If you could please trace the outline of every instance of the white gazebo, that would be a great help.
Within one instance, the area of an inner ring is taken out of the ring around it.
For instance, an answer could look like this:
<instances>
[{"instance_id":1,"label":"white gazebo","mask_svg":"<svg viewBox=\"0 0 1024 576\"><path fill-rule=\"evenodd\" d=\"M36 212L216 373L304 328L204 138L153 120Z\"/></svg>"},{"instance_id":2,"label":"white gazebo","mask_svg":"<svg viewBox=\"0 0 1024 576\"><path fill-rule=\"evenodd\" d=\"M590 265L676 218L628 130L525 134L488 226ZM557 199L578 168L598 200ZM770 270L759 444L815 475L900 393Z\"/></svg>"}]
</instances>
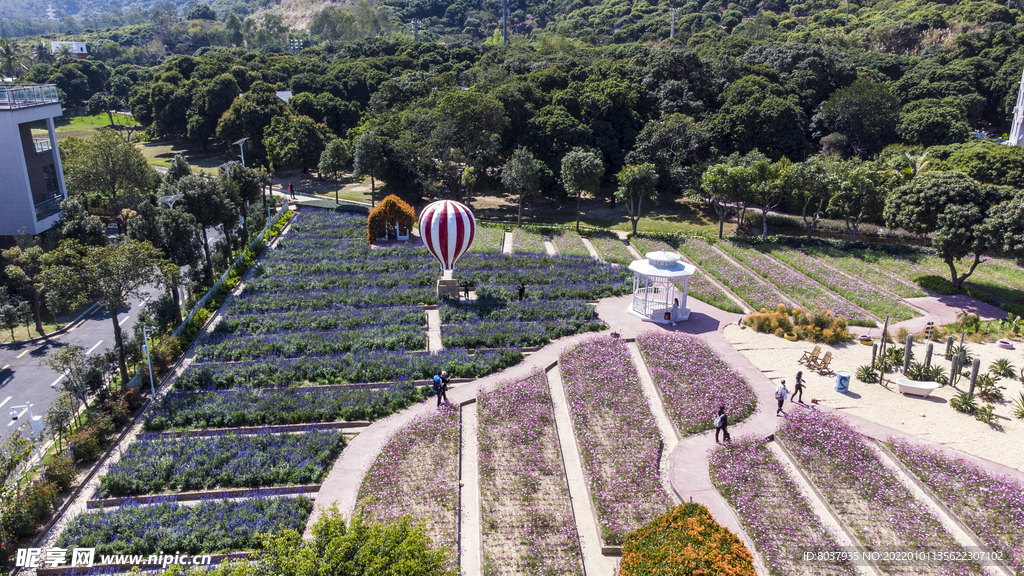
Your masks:
<instances>
[{"instance_id":1,"label":"white gazebo","mask_svg":"<svg viewBox=\"0 0 1024 576\"><path fill-rule=\"evenodd\" d=\"M662 251L646 253L646 259L633 261L628 268L634 273L633 284L633 298L628 312L647 321L665 324L688 319L690 311L686 306L689 279L695 272L695 266L681 261L679 254ZM674 301L677 297L679 301L675 319L672 317ZM682 287L681 291L677 287L677 283Z\"/></svg>"}]
</instances>

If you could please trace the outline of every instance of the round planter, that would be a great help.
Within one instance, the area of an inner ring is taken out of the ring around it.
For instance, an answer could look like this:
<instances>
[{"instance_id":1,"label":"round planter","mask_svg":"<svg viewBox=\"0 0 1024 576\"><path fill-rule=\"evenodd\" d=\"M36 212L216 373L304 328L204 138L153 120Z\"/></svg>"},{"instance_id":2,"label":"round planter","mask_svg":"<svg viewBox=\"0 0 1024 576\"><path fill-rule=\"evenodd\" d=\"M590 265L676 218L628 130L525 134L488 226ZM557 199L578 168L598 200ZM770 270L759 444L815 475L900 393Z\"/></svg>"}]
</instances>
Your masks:
<instances>
[{"instance_id":1,"label":"round planter","mask_svg":"<svg viewBox=\"0 0 1024 576\"><path fill-rule=\"evenodd\" d=\"M1012 350L1014 349L1014 345L1010 340L1004 339L999 339L997 342L997 346L1003 349Z\"/></svg>"},{"instance_id":2,"label":"round planter","mask_svg":"<svg viewBox=\"0 0 1024 576\"><path fill-rule=\"evenodd\" d=\"M784 338L787 340L791 341L795 341L798 339L796 334L792 332L788 332L784 334Z\"/></svg>"},{"instance_id":3,"label":"round planter","mask_svg":"<svg viewBox=\"0 0 1024 576\"><path fill-rule=\"evenodd\" d=\"M870 336L864 335L863 335L858 338L859 342L864 345L871 345L873 344L873 340Z\"/></svg>"}]
</instances>

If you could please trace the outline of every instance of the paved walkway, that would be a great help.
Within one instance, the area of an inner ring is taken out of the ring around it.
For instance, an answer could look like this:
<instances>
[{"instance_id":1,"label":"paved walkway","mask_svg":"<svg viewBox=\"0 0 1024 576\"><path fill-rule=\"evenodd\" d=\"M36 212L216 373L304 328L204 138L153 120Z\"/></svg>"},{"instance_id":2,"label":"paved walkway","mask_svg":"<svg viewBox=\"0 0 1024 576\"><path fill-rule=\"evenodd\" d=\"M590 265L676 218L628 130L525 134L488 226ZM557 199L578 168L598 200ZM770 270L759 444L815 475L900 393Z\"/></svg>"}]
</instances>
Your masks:
<instances>
[{"instance_id":1,"label":"paved walkway","mask_svg":"<svg viewBox=\"0 0 1024 576\"><path fill-rule=\"evenodd\" d=\"M492 389L500 383L524 377L536 370L550 370L563 350L596 335L617 332L622 338L635 338L638 333L648 330L662 330L699 335L735 369L747 379L757 395L759 407L751 416L729 427L733 435L769 436L776 430L779 420L775 415L774 383L739 352L730 345L721 332L724 327L740 320L744 315L725 312L692 298L686 304L691 310L690 320L671 326L644 322L628 313L631 295L601 300L596 307L597 314L611 327L602 333L589 333L562 338L551 343L511 368L453 388L449 393L450 402L457 404L473 399L479 391ZM325 507L336 504L343 515L350 516L355 509L357 493L364 475L390 437L419 414L436 408L430 403L422 403L370 425L350 443L330 472L315 500L316 508L309 522L310 527ZM708 454L715 446L712 430L683 438L669 451L668 482L678 499L705 504L719 522L738 535L753 552L754 547L731 507L713 486L709 477ZM927 321L946 323L954 320L961 307L974 311L985 317L1001 317L998 309L961 296L913 299L912 303L930 314L895 326L919 322L921 330ZM891 428L847 414L842 415L868 437L882 440L896 436L944 450L948 453L979 464L991 471L1010 475L1024 483L1024 472L942 447L923 439L909 436ZM808 407L787 405L790 410L813 409ZM758 559L758 572L767 573Z\"/></svg>"}]
</instances>

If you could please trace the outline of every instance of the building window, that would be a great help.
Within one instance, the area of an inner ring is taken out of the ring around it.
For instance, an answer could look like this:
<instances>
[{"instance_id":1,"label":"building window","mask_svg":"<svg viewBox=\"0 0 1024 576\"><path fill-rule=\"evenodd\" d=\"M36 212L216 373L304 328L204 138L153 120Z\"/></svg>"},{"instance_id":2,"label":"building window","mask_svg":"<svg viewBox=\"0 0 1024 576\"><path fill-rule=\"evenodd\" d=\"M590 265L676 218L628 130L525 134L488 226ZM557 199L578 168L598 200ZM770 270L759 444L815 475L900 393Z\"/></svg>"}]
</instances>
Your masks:
<instances>
[{"instance_id":1,"label":"building window","mask_svg":"<svg viewBox=\"0 0 1024 576\"><path fill-rule=\"evenodd\" d=\"M54 164L50 164L43 168L45 178L46 190L46 198L41 202L36 204L35 207L37 222L56 214L60 211L60 204L63 199Z\"/></svg>"}]
</instances>

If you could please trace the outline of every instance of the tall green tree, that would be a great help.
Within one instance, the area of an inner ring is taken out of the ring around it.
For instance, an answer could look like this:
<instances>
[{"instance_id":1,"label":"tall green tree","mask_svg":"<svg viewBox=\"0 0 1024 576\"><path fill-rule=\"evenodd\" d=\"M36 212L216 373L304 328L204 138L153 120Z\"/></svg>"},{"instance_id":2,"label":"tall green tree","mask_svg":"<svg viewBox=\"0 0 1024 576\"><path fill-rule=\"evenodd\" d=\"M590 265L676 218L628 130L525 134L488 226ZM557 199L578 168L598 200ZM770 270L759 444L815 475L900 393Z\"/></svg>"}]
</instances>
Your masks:
<instances>
[{"instance_id":1,"label":"tall green tree","mask_svg":"<svg viewBox=\"0 0 1024 576\"><path fill-rule=\"evenodd\" d=\"M802 219L809 239L817 228L828 204L832 187L834 183L829 165L836 160L826 156L815 155L803 162L790 164L780 173L780 183L791 207L799 207Z\"/></svg>"},{"instance_id":2,"label":"tall green tree","mask_svg":"<svg viewBox=\"0 0 1024 576\"><path fill-rule=\"evenodd\" d=\"M139 149L127 142L113 130L102 129L96 135L74 142L70 147L66 139L61 146L61 158L68 190L75 194L97 193L105 200L109 209L116 213L125 208L134 208L128 194L137 198L152 191L159 181L159 175L151 168ZM124 233L124 224L119 222L119 232Z\"/></svg>"},{"instance_id":3,"label":"tall green tree","mask_svg":"<svg viewBox=\"0 0 1024 576\"><path fill-rule=\"evenodd\" d=\"M507 122L502 104L488 94L475 91L453 90L442 97L430 113L429 124L432 128L429 135L428 146L432 165L437 166L450 189L461 197L462 171L469 167L487 168L478 164L483 158L494 154L500 146L500 135L505 129Z\"/></svg>"},{"instance_id":4,"label":"tall green tree","mask_svg":"<svg viewBox=\"0 0 1024 576\"><path fill-rule=\"evenodd\" d=\"M129 220L128 236L136 240L149 242L161 251L165 259L179 268L186 266L195 267L200 262L203 252L203 242L196 219L182 207L168 208L159 208L147 203L141 206L136 216ZM180 275L165 273L164 275L168 281L166 286L176 307L178 324L182 321L179 288Z\"/></svg>"},{"instance_id":5,"label":"tall green tree","mask_svg":"<svg viewBox=\"0 0 1024 576\"><path fill-rule=\"evenodd\" d=\"M62 448L64 438L68 432L77 412L77 399L71 394L64 390L47 410L44 419L47 428L57 434L58 450Z\"/></svg>"},{"instance_id":6,"label":"tall green tree","mask_svg":"<svg viewBox=\"0 0 1024 576\"><path fill-rule=\"evenodd\" d=\"M773 163L756 151L746 155L745 169L748 174L748 189L747 200L758 207L762 215L762 240L766 240L768 233L768 213L779 205L785 197L784 188L780 185L779 176L787 166L791 164L787 159L783 158Z\"/></svg>"},{"instance_id":7,"label":"tall green tree","mask_svg":"<svg viewBox=\"0 0 1024 576\"><path fill-rule=\"evenodd\" d=\"M83 244L92 245L102 245L107 242L106 227L99 218L88 213L82 200L74 198L68 198L61 202L61 215L55 228L60 239L73 239Z\"/></svg>"},{"instance_id":8,"label":"tall green tree","mask_svg":"<svg viewBox=\"0 0 1024 576\"><path fill-rule=\"evenodd\" d=\"M354 147L353 166L356 176L369 176L371 180L371 206L375 206L375 185L376 179L383 178L387 167L387 161L385 156L384 143L375 132L369 131L363 133L357 140Z\"/></svg>"},{"instance_id":9,"label":"tall green tree","mask_svg":"<svg viewBox=\"0 0 1024 576\"><path fill-rule=\"evenodd\" d=\"M750 186L750 174L739 162L741 157L738 153L734 153L732 160L712 165L707 168L702 175L701 186L692 190L692 195L710 205L719 217L718 236L722 240L724 233L724 221L737 203L743 202L747 196Z\"/></svg>"},{"instance_id":10,"label":"tall green tree","mask_svg":"<svg viewBox=\"0 0 1024 576\"><path fill-rule=\"evenodd\" d=\"M89 398L98 391L96 375L87 360L85 350L77 345L64 345L51 352L39 362L64 376L60 382L61 390L70 395L77 401L78 406L87 405ZM98 382L102 384L102 378Z\"/></svg>"},{"instance_id":11,"label":"tall green tree","mask_svg":"<svg viewBox=\"0 0 1024 576\"><path fill-rule=\"evenodd\" d=\"M832 191L827 209L829 213L842 217L846 228L851 237L851 241L856 242L859 229L865 218L877 215L885 202L887 190L883 184L882 172L873 164L866 164L837 162L833 166Z\"/></svg>"},{"instance_id":12,"label":"tall green tree","mask_svg":"<svg viewBox=\"0 0 1024 576\"><path fill-rule=\"evenodd\" d=\"M578 147L572 150L563 157L561 167L561 176L563 185L569 195L576 197L576 231L579 232L581 199L584 194L596 195L600 187L600 184L605 168L600 156L597 152Z\"/></svg>"},{"instance_id":13,"label":"tall green tree","mask_svg":"<svg viewBox=\"0 0 1024 576\"><path fill-rule=\"evenodd\" d=\"M220 181L204 174L193 174L180 179L175 187L176 192L183 195L183 207L186 212L193 216L202 235L205 258L206 277L208 281L213 279L213 268L207 231L207 227L219 225L235 214L234 208Z\"/></svg>"},{"instance_id":14,"label":"tall green tree","mask_svg":"<svg viewBox=\"0 0 1024 576\"><path fill-rule=\"evenodd\" d=\"M270 163L276 169L294 169L301 168L304 172L316 165L327 143L333 137L325 125L317 123L307 116L288 114L274 117L264 133L264 142Z\"/></svg>"},{"instance_id":15,"label":"tall green tree","mask_svg":"<svg viewBox=\"0 0 1024 576\"><path fill-rule=\"evenodd\" d=\"M1007 188L981 184L965 175L952 172L933 171L925 173L895 190L886 198L884 215L887 226L898 227L919 235L931 234L931 244L949 268L951 282L957 290L974 271L987 251L1000 247L1001 239L995 232L993 217L1000 212L992 210L1002 202L1010 199ZM958 262L968 257L967 269L961 273L957 268Z\"/></svg>"},{"instance_id":16,"label":"tall green tree","mask_svg":"<svg viewBox=\"0 0 1024 576\"><path fill-rule=\"evenodd\" d=\"M653 163L646 162L638 165L625 165L617 175L619 186L615 193L617 199L626 204L632 229L634 235L637 231L637 223L641 214L641 207L644 197L653 201L656 197L657 174Z\"/></svg>"},{"instance_id":17,"label":"tall green tree","mask_svg":"<svg viewBox=\"0 0 1024 576\"><path fill-rule=\"evenodd\" d=\"M13 78L17 76L19 68L22 66L23 53L21 48L17 43L12 41L7 36L0 39L0 66L6 75Z\"/></svg>"},{"instance_id":18,"label":"tall green tree","mask_svg":"<svg viewBox=\"0 0 1024 576\"><path fill-rule=\"evenodd\" d=\"M352 161L352 157L347 148L344 141L340 139L334 139L329 142L321 155L318 167L318 174L322 177L332 180L335 184L336 203L339 203L339 181L344 174L346 169Z\"/></svg>"},{"instance_id":19,"label":"tall green tree","mask_svg":"<svg viewBox=\"0 0 1024 576\"><path fill-rule=\"evenodd\" d=\"M540 177L543 171L547 169L543 162L534 158L531 152L526 147L520 147L515 150L511 159L507 162L502 170L501 178L503 185L516 195L518 207L517 226L521 226L523 206L526 200L539 192L540 182Z\"/></svg>"},{"instance_id":20,"label":"tall green tree","mask_svg":"<svg viewBox=\"0 0 1024 576\"><path fill-rule=\"evenodd\" d=\"M35 284L37 278L42 266L43 249L36 245L26 245L25 247L17 246L3 251L2 255L7 264L4 270L12 282L21 290L27 292L30 298L33 318L36 330L40 335L44 334L41 315L41 296Z\"/></svg>"},{"instance_id":21,"label":"tall green tree","mask_svg":"<svg viewBox=\"0 0 1024 576\"><path fill-rule=\"evenodd\" d=\"M45 264L40 276L40 283L45 293L59 293L63 290L71 300L71 306L85 305L91 297L98 296L104 300L112 318L120 374L123 383L128 383L128 377L123 337L120 327L118 309L127 306L129 299L141 297L143 286L159 281L161 267L164 263L160 251L148 242L125 239L117 243L105 246L83 246L74 241L64 240L54 252L47 254L49 262ZM56 289L55 284L62 285Z\"/></svg>"},{"instance_id":22,"label":"tall green tree","mask_svg":"<svg viewBox=\"0 0 1024 576\"><path fill-rule=\"evenodd\" d=\"M813 118L811 127L815 137L820 138L832 134L843 134L851 152L857 156L864 157L879 153L886 145L896 141L900 103L887 84L873 82L866 79L858 79L851 85L836 91L824 102L818 108Z\"/></svg>"}]
</instances>

